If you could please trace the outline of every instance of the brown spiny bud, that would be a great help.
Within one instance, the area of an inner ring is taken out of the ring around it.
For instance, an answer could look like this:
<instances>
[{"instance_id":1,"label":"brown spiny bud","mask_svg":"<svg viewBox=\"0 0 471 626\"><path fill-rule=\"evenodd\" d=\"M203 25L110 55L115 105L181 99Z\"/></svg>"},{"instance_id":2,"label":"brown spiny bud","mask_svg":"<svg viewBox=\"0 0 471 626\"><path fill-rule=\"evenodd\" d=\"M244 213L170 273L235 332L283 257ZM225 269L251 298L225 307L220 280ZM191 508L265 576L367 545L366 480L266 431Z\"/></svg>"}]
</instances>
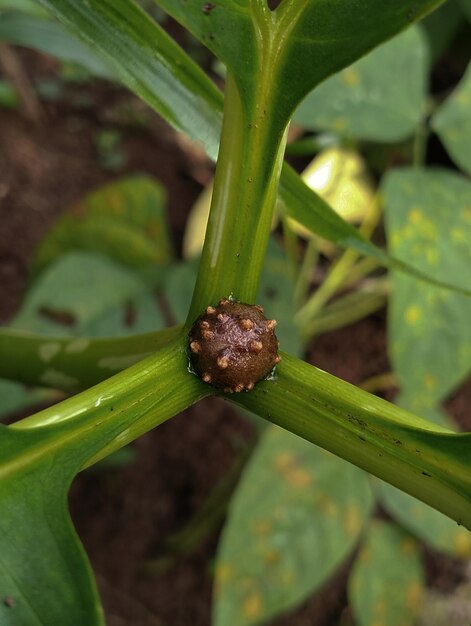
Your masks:
<instances>
[{"instance_id":1,"label":"brown spiny bud","mask_svg":"<svg viewBox=\"0 0 471 626\"><path fill-rule=\"evenodd\" d=\"M267 377L275 365L281 360L277 353L278 341L274 332L276 321L264 318L262 307L223 299L216 307L208 306L204 314L197 319L189 334L190 358L195 372L200 375L203 381L222 389L227 393L250 391L257 382Z\"/></svg>"}]
</instances>

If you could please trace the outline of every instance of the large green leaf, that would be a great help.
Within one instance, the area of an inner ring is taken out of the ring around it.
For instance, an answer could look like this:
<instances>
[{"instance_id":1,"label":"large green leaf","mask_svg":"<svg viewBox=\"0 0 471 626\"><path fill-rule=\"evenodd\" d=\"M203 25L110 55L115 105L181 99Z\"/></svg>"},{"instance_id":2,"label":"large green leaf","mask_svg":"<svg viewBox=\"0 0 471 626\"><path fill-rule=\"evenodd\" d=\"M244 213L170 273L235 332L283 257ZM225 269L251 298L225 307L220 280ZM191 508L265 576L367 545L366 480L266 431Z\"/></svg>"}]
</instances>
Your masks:
<instances>
[{"instance_id":1,"label":"large green leaf","mask_svg":"<svg viewBox=\"0 0 471 626\"><path fill-rule=\"evenodd\" d=\"M471 174L471 152L470 148L471 140L471 64L469 64L467 71L458 85L452 93L435 113L432 119L432 126L439 136L451 157L466 173Z\"/></svg>"},{"instance_id":2,"label":"large green leaf","mask_svg":"<svg viewBox=\"0 0 471 626\"><path fill-rule=\"evenodd\" d=\"M207 393L208 388L195 377L188 374L183 337L154 356L107 381L13 426L0 428L0 498L3 506L0 524L0 585L3 597L9 599L0 606L0 621L7 626L50 626L57 623L78 626L103 624L102 615L86 558L71 525L66 508L67 489L74 475L84 466L121 447L131 440L180 411Z\"/></svg>"},{"instance_id":3,"label":"large green leaf","mask_svg":"<svg viewBox=\"0 0 471 626\"><path fill-rule=\"evenodd\" d=\"M152 297L144 281L134 272L103 257L79 252L73 252L60 258L46 270L27 293L20 311L14 319L14 328L47 334L67 335L82 335L86 334L111 335L135 331L134 327L127 327L125 318L126 306L143 298ZM163 317L154 301L155 316L152 328L157 329L163 326ZM49 362L55 354L48 355L44 351L45 362ZM142 327L136 330L146 331L151 329Z\"/></svg>"},{"instance_id":4,"label":"large green leaf","mask_svg":"<svg viewBox=\"0 0 471 626\"><path fill-rule=\"evenodd\" d=\"M171 124L191 137L201 142L212 158L216 156L221 124L222 100L220 92L201 70L162 29L159 25L131 0L90 0L86 2L73 0L39 0L41 5L49 10L90 47L101 55L118 78L166 119Z\"/></svg>"},{"instance_id":5,"label":"large green leaf","mask_svg":"<svg viewBox=\"0 0 471 626\"><path fill-rule=\"evenodd\" d=\"M113 78L113 73L101 60L66 31L60 24L45 17L25 14L15 10L3 13L0 12L0 41L29 47L51 55L65 62L71 62L83 66L86 70L99 77L109 79Z\"/></svg>"},{"instance_id":6,"label":"large green leaf","mask_svg":"<svg viewBox=\"0 0 471 626\"><path fill-rule=\"evenodd\" d=\"M379 521L374 521L365 536L365 541L359 553L350 578L348 593L356 624L360 626L372 626L377 624L383 626L414 626L420 608L424 583L424 576L419 547L416 541L393 524Z\"/></svg>"},{"instance_id":7,"label":"large green leaf","mask_svg":"<svg viewBox=\"0 0 471 626\"><path fill-rule=\"evenodd\" d=\"M264 418L336 454L426 502L471 529L471 478L469 453L471 442L471 433L457 434L422 419L295 358L284 353L273 380L261 381L250 394L234 394L229 400L245 407Z\"/></svg>"},{"instance_id":8,"label":"large green leaf","mask_svg":"<svg viewBox=\"0 0 471 626\"><path fill-rule=\"evenodd\" d=\"M394 519L410 532L435 549L456 557L469 558L471 554L471 532L457 525L454 521L409 495L385 483L381 483L378 492L380 502Z\"/></svg>"},{"instance_id":9,"label":"large green leaf","mask_svg":"<svg viewBox=\"0 0 471 626\"><path fill-rule=\"evenodd\" d=\"M267 430L244 472L232 501L218 552L213 626L247 626L261 623L296 606L323 583L343 561L354 546L372 509L373 500L367 474L315 446L278 428L271 427Z\"/></svg>"},{"instance_id":10,"label":"large green leaf","mask_svg":"<svg viewBox=\"0 0 471 626\"><path fill-rule=\"evenodd\" d=\"M34 276L60 255L73 250L80 250L100 254L135 271L145 278L151 278L154 285L159 272L163 273L163 267L173 259L173 252L166 217L166 192L158 181L147 176L139 175L126 178L99 188L87 195L60 218L42 240L32 259L32 272Z\"/></svg>"},{"instance_id":11,"label":"large green leaf","mask_svg":"<svg viewBox=\"0 0 471 626\"><path fill-rule=\"evenodd\" d=\"M294 120L306 129L333 131L342 136L382 142L398 141L412 134L421 120L424 113L427 91L428 65L427 45L424 36L418 27L409 29L326 81L311 93L301 104L295 113Z\"/></svg>"},{"instance_id":12,"label":"large green leaf","mask_svg":"<svg viewBox=\"0 0 471 626\"><path fill-rule=\"evenodd\" d=\"M429 407L437 404L471 371L471 300L459 294L439 289L398 272L394 272L392 295L390 300L389 323L390 353L402 392L410 398L412 403L409 408L419 414ZM382 189L384 197L386 225L390 250L411 264L443 280L456 280L471 288L471 275L469 271L471 259L471 213L471 183L458 175L444 170L403 169L392 172L386 176Z\"/></svg>"},{"instance_id":13,"label":"large green leaf","mask_svg":"<svg viewBox=\"0 0 471 626\"><path fill-rule=\"evenodd\" d=\"M166 11L186 27L228 65L244 89L243 98L247 98L247 85L268 75L277 95L277 115L287 121L302 98L326 77L347 66L381 42L389 38L438 5L440 1L428 0L417 2L401 0L389 5L379 0L363 0L354 4L346 0L318 0L312 3L301 0L284 0L276 10L271 13L264 0L221 0L203 6L199 0L156 0ZM205 10L208 5L212 10Z\"/></svg>"},{"instance_id":14,"label":"large green leaf","mask_svg":"<svg viewBox=\"0 0 471 626\"><path fill-rule=\"evenodd\" d=\"M0 329L0 375L31 384L41 384L62 389L77 389L99 381L143 358L168 341L175 333L174 328L160 333L152 332L165 327L164 315L157 304L155 296L140 277L130 270L104 258L80 253L72 253L51 264L41 275L28 292L21 308L10 329ZM121 339L91 340L92 336L119 336L132 335ZM133 338L135 333L145 333Z\"/></svg>"}]
</instances>

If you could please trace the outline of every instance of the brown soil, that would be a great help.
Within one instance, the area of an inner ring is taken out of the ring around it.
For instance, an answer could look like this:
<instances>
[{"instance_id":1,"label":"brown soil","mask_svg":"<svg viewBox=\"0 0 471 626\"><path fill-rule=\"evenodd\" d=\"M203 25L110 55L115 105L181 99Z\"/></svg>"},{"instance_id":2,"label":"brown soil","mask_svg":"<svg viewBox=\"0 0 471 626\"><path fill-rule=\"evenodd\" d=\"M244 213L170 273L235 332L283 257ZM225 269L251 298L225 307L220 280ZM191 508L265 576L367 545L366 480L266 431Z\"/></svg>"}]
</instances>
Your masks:
<instances>
[{"instance_id":1,"label":"brown soil","mask_svg":"<svg viewBox=\"0 0 471 626\"><path fill-rule=\"evenodd\" d=\"M213 564L219 530L215 531L194 553L159 574L149 571L145 563L163 554L165 538L185 526L207 497L218 480L231 465L242 442L251 439L251 427L224 402L212 399L203 401L135 442L136 461L117 469L92 469L80 475L73 485L70 501L73 518L95 570L109 626L209 626ZM0 112L0 279L2 286L0 322L6 323L18 306L26 282L29 260L34 246L64 208L97 185L132 172L145 171L164 182L169 194L169 217L175 240L179 247L186 215L212 168L200 153L190 150L153 114L145 131L119 118L118 107L125 103L140 111L140 105L123 91L98 83L91 91L96 106L85 108L73 103L82 87L72 87L60 101L43 105L45 118L38 124L26 120L19 112ZM318 366L355 384L388 370L384 312L349 327L320 337L312 348L308 358ZM346 598L348 563L303 608L276 621L276 626L326 626L351 623ZM103 127L118 128L124 134L119 148L126 155L123 167L112 173L100 168L95 138ZM461 566L453 561L427 553L428 574L433 585L444 570L448 570L447 581L459 582ZM449 405L462 420L469 405L471 388L469 384ZM54 75L55 65L42 57L35 60L43 76ZM445 589L447 583L436 583Z\"/></svg>"}]
</instances>

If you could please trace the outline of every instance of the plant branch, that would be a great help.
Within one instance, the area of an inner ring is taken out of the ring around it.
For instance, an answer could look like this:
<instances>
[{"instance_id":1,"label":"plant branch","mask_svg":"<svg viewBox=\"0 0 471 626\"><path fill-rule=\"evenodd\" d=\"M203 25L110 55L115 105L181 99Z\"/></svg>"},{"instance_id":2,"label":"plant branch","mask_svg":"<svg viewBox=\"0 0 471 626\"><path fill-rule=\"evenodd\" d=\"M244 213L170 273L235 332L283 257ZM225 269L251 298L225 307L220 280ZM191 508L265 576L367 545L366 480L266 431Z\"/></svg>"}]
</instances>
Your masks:
<instances>
[{"instance_id":1,"label":"plant branch","mask_svg":"<svg viewBox=\"0 0 471 626\"><path fill-rule=\"evenodd\" d=\"M245 407L272 422L338 455L420 499L471 529L471 475L469 468L470 433L458 435L418 417L299 360L288 355L283 355L283 362L278 366L276 380L260 382L251 393L230 397L232 401Z\"/></svg>"},{"instance_id":2,"label":"plant branch","mask_svg":"<svg viewBox=\"0 0 471 626\"><path fill-rule=\"evenodd\" d=\"M188 326L209 305L217 302L220 298L231 296L240 301L253 302L257 291L268 239L286 139L285 129L278 130L273 126L270 114L270 92L257 85L257 93L261 95L253 110L247 111L234 81L229 73L227 80L222 134L210 213L197 281L188 319Z\"/></svg>"},{"instance_id":3,"label":"plant branch","mask_svg":"<svg viewBox=\"0 0 471 626\"><path fill-rule=\"evenodd\" d=\"M8 427L13 432L35 432L31 449L19 450L13 459L13 467L5 462L0 468L0 476L6 472L19 470L47 455L53 456L59 452L79 446L89 432L94 431L96 437L109 436L103 448L86 461L85 466L89 466L115 451L212 392L210 387L188 372L187 337L181 333L177 338L151 356L128 369L79 394Z\"/></svg>"}]
</instances>

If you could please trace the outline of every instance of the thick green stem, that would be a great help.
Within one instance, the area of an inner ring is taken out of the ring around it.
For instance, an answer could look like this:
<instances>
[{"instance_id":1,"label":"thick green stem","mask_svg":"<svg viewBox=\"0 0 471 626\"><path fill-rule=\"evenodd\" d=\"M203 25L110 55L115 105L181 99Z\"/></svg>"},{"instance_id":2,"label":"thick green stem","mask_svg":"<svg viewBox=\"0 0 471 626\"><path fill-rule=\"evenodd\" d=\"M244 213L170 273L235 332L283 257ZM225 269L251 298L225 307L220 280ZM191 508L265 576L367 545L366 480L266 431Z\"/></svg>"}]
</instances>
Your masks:
<instances>
[{"instance_id":1,"label":"thick green stem","mask_svg":"<svg viewBox=\"0 0 471 626\"><path fill-rule=\"evenodd\" d=\"M413 415L381 399L371 395L291 356L284 354L275 379L259 383L251 393L234 395L231 399L268 420L332 452L424 501L471 529L471 475L469 471L469 453L471 442L471 433L457 434Z\"/></svg>"},{"instance_id":2,"label":"thick green stem","mask_svg":"<svg viewBox=\"0 0 471 626\"><path fill-rule=\"evenodd\" d=\"M268 240L286 140L284 129L278 130L270 117L270 91L259 86L255 106L249 111L244 108L235 82L229 74L227 79L223 127L210 214L198 276L188 319L188 325L210 304L216 303L220 298L231 296L240 301L253 302L256 295Z\"/></svg>"},{"instance_id":3,"label":"thick green stem","mask_svg":"<svg viewBox=\"0 0 471 626\"><path fill-rule=\"evenodd\" d=\"M26 464L43 455L51 455L61 450L78 445L85 435L92 430L98 435L110 434L105 446L87 460L86 466L93 464L184 409L212 391L210 387L188 372L187 341L185 335L181 335L151 356L107 380L59 404L13 424L9 428L15 431L34 431L45 434L46 443L39 439L34 451L25 452L24 457L14 462ZM2 466L0 473L8 471L8 467Z\"/></svg>"}]
</instances>

